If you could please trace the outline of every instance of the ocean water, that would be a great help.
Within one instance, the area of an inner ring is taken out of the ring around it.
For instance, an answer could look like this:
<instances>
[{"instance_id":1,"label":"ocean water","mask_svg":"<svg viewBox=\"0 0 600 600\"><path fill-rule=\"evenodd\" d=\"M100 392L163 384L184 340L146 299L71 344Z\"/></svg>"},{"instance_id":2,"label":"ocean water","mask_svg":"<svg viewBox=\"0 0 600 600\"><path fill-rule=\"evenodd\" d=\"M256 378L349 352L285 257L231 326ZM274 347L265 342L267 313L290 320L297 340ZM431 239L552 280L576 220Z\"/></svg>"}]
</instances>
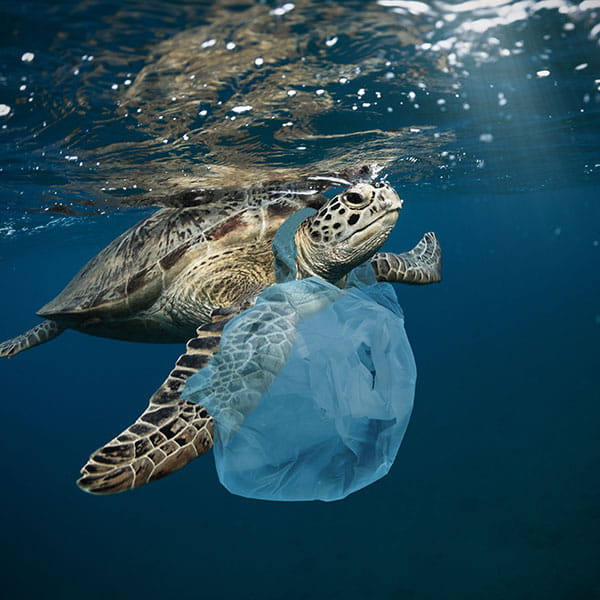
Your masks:
<instances>
[{"instance_id":1,"label":"ocean water","mask_svg":"<svg viewBox=\"0 0 600 600\"><path fill-rule=\"evenodd\" d=\"M0 2L0 247L1 301L0 339L11 337L39 322L34 312L63 288L82 264L127 227L192 187L210 188L344 171L360 164L377 164L406 202L387 249L401 252L413 246L425 231L436 231L444 250L444 282L432 287L396 287L419 371L414 412L395 464L386 478L338 503L270 503L234 497L219 485L210 454L161 481L117 496L97 497L80 492L74 482L88 455L137 417L182 350L178 345L132 344L66 332L55 340L0 364L0 442L2 482L2 589L5 598L426 599L600 599L600 1L494 0L459 2L190 2L127 1L25 2Z\"/></svg>"}]
</instances>

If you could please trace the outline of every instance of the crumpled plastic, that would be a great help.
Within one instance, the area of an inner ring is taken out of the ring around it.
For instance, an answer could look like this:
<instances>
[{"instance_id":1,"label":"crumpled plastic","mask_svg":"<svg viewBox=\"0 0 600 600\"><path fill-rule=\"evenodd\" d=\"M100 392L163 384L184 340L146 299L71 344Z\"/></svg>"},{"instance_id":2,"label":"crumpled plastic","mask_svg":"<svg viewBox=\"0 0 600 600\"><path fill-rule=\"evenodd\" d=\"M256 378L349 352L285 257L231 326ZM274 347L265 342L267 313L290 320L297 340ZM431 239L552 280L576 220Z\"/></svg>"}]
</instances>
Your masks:
<instances>
[{"instance_id":1,"label":"crumpled plastic","mask_svg":"<svg viewBox=\"0 0 600 600\"><path fill-rule=\"evenodd\" d=\"M215 422L214 454L219 480L231 493L250 498L286 501L341 499L385 476L392 466L406 430L412 410L417 369L404 326L403 314L391 284L377 283L369 262L352 271L343 290L318 277L282 282L265 289L254 306L232 320L224 327L219 352L207 366L188 380L182 397L205 406ZM295 249L292 237L300 221L306 217L306 211L299 211L281 227L274 242L278 280L295 278Z\"/></svg>"}]
</instances>

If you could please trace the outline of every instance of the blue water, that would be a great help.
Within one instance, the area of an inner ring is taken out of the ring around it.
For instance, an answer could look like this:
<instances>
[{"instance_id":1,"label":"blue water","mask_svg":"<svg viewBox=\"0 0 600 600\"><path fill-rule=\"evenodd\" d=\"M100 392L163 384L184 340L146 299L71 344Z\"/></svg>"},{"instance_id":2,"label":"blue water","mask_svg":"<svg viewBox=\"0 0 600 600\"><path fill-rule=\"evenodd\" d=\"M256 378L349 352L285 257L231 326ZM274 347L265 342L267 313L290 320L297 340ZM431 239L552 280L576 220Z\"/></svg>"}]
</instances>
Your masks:
<instances>
[{"instance_id":1,"label":"blue water","mask_svg":"<svg viewBox=\"0 0 600 600\"><path fill-rule=\"evenodd\" d=\"M194 598L600 599L600 127L600 7L597 2L345 3L343 13L314 24L310 16L335 4L299 2L286 15L269 15L276 3L255 3L267 24L243 18L250 3L220 3L224 16L208 3L92 2L0 2L0 102L10 111L0 118L0 272L2 279L0 338L8 338L36 324L35 310L55 295L88 258L151 209L128 206L155 193L163 199L206 176L215 188L237 171L244 182L254 158L268 174L298 166L324 173L363 156L380 165L406 202L387 249L402 251L414 246L424 231L435 230L444 248L444 282L425 288L396 287L419 370L414 411L395 464L387 477L339 503L270 503L236 498L219 485L211 455L158 482L111 498L83 494L73 483L90 452L134 421L181 351L180 346L132 344L67 332L50 343L0 363L0 450L2 459L2 585L5 598ZM262 104L251 80L224 77L218 90L223 109L205 99L206 121L179 106L175 126L158 117L161 90L171 95L167 73L153 92L141 89L138 104L149 118L130 120L124 81L157 61L157 45L201 26L201 40L223 40L227 22L242 36L246 21L263 36L298 18L281 39L295 36L311 68L302 76L339 71L351 81L323 83L334 109ZM245 125L231 119L231 106L254 105ZM260 107L295 126L268 128ZM394 28L421 32L400 47Z\"/></svg>"}]
</instances>

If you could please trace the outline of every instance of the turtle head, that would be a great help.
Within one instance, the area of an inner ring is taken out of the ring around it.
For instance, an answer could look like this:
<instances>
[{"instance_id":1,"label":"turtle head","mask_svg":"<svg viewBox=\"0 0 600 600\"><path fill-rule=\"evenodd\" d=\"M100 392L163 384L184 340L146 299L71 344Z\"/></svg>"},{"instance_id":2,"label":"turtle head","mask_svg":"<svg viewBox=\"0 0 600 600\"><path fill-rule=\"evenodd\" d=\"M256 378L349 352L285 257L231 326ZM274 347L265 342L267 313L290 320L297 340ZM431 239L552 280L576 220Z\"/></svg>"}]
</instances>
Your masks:
<instances>
[{"instance_id":1,"label":"turtle head","mask_svg":"<svg viewBox=\"0 0 600 600\"><path fill-rule=\"evenodd\" d=\"M302 222L296 233L297 261L298 278L316 275L334 283L339 281L351 270L372 257L388 237L395 224L402 205L402 200L386 181L372 184L362 182L348 188L328 202L314 215Z\"/></svg>"}]
</instances>

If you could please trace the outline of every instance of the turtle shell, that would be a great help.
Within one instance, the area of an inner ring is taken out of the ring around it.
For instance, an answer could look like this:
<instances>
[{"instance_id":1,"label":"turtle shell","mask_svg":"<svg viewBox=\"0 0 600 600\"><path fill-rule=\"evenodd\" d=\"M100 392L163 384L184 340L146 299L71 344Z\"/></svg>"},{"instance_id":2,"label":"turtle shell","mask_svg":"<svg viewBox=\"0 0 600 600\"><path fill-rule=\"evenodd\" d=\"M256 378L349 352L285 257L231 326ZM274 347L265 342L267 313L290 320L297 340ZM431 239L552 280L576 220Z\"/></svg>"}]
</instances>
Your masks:
<instances>
[{"instance_id":1,"label":"turtle shell","mask_svg":"<svg viewBox=\"0 0 600 600\"><path fill-rule=\"evenodd\" d=\"M110 317L123 318L151 306L182 270L199 257L233 248L273 236L280 224L294 211L307 206L321 206L326 199L318 193L298 194L261 189L247 196L241 207L237 197L228 203L226 198L209 206L200 206L161 209L123 233L97 254L80 270L59 295L41 308L37 314L43 317L81 322L89 319Z\"/></svg>"}]
</instances>

